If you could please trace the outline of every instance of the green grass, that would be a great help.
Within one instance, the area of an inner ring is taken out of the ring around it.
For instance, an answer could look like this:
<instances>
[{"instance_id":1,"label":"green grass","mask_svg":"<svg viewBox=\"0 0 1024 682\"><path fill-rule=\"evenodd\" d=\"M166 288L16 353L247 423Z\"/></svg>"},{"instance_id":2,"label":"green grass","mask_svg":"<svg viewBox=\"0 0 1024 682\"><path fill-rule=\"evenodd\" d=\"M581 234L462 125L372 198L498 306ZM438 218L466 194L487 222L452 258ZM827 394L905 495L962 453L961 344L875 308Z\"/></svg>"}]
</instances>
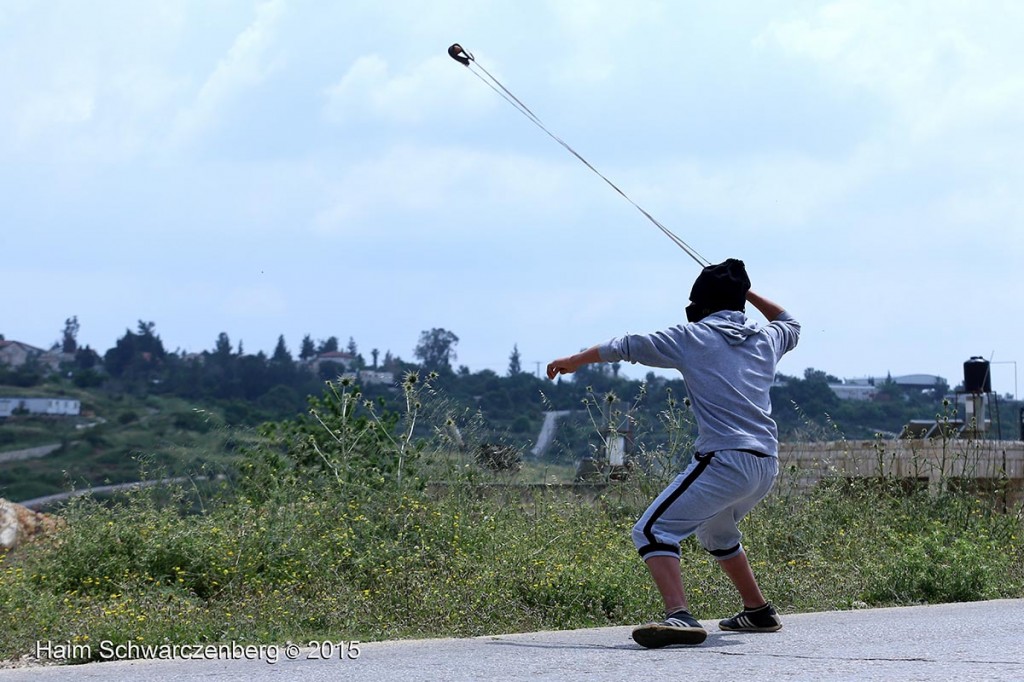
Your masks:
<instances>
[{"instance_id":1,"label":"green grass","mask_svg":"<svg viewBox=\"0 0 1024 682\"><path fill-rule=\"evenodd\" d=\"M417 388L407 385L409 410L387 430L378 429L382 418L344 386L318 406L318 418L264 433L265 443L250 450L237 476L211 489L140 490L108 504L82 497L62 510L68 526L56 535L13 552L0 563L0 608L8 617L0 658L14 658L33 650L37 640L79 643L188 643L353 640L476 635L638 623L660 614L660 601L630 540L631 526L667 478L639 472L602 489L507 485L519 476L482 470L469 455L438 439L419 443L401 436L423 428ZM798 493L785 473L775 492L743 522L744 543L766 595L784 612L1019 597L1024 593L1024 535L1019 508L1005 514L963 492L906 492L894 482L827 480L812 491ZM692 538L683 544L684 579L697 617L715 618L731 614L740 606L729 582ZM526 470L526 480L547 479L545 471Z\"/></svg>"},{"instance_id":2,"label":"green grass","mask_svg":"<svg viewBox=\"0 0 1024 682\"><path fill-rule=\"evenodd\" d=\"M83 400L84 416L75 418L28 416L5 420L3 428L9 442L0 446L0 452L49 444L61 444L60 449L42 458L13 461L0 466L0 496L17 501L93 486L139 480L140 467L157 468L171 475L180 475L200 467L227 469L238 459L233 451L252 437L242 429L227 429L218 413L198 410L182 399L167 397L130 398L107 397L78 390L68 392L69 396Z\"/></svg>"}]
</instances>

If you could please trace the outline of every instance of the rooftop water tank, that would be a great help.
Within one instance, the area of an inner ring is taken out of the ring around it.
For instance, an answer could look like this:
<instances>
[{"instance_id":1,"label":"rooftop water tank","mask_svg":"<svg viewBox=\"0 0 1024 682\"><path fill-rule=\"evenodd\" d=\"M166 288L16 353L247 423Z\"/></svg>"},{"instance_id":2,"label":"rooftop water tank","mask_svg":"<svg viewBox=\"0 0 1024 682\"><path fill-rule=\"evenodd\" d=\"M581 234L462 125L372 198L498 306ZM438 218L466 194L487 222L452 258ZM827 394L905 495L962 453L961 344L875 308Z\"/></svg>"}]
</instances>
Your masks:
<instances>
[{"instance_id":1,"label":"rooftop water tank","mask_svg":"<svg viewBox=\"0 0 1024 682\"><path fill-rule=\"evenodd\" d=\"M976 394L983 393L991 393L991 386L990 363L981 356L974 356L964 363L964 392Z\"/></svg>"}]
</instances>

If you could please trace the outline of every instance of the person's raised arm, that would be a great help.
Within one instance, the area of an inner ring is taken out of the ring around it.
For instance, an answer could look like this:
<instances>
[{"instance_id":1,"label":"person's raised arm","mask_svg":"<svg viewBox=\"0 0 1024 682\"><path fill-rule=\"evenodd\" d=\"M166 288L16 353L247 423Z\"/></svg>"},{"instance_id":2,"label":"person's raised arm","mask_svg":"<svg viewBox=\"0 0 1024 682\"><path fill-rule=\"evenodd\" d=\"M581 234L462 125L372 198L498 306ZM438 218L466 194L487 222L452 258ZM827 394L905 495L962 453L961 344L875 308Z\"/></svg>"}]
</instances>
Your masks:
<instances>
[{"instance_id":1,"label":"person's raised arm","mask_svg":"<svg viewBox=\"0 0 1024 682\"><path fill-rule=\"evenodd\" d=\"M781 306L759 295L752 290L748 290L746 300L752 304L770 322L774 321L784 310Z\"/></svg>"},{"instance_id":2,"label":"person's raised arm","mask_svg":"<svg viewBox=\"0 0 1024 682\"><path fill-rule=\"evenodd\" d=\"M553 379L560 374L569 374L573 373L582 365L597 363L602 362L596 345L579 353L552 361L547 366L547 375L549 379Z\"/></svg>"}]
</instances>

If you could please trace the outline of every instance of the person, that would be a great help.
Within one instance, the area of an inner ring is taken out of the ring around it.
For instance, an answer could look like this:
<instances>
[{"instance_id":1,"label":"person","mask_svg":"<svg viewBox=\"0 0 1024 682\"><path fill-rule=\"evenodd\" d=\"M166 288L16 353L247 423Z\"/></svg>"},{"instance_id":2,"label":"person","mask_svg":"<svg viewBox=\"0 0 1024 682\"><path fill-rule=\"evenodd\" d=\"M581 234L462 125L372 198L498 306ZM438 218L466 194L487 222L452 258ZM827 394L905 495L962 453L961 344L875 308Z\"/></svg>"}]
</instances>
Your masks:
<instances>
[{"instance_id":1,"label":"person","mask_svg":"<svg viewBox=\"0 0 1024 682\"><path fill-rule=\"evenodd\" d=\"M635 642L650 649L675 644L699 644L707 638L707 631L690 612L680 570L680 541L693 534L717 562L738 590L744 608L734 616L718 622L721 630L760 632L779 630L783 625L775 608L762 594L746 556L737 524L769 491L778 472L778 429L771 416L770 390L780 358L797 345L801 325L780 306L752 291L743 260L731 259L704 268L694 282L686 312L688 322L649 335L625 335L547 364L549 380L590 363L625 361L661 368L674 368L682 374L698 428L692 461L655 499L633 527L632 539L663 599L666 619L637 627L632 634ZM760 326L745 316L745 302L752 304L769 322Z\"/></svg>"}]
</instances>

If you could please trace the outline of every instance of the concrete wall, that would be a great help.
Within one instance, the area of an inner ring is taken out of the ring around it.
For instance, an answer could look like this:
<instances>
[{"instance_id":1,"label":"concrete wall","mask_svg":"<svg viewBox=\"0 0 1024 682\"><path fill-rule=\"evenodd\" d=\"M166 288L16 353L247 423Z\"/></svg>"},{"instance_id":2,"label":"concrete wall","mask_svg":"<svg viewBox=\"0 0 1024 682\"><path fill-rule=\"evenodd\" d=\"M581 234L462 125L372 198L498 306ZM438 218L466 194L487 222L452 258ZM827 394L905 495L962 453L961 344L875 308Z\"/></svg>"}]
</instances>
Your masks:
<instances>
[{"instance_id":1,"label":"concrete wall","mask_svg":"<svg viewBox=\"0 0 1024 682\"><path fill-rule=\"evenodd\" d=\"M906 481L908 485L921 484L935 490L944 485L957 485L985 492L1002 491L1010 503L1024 500L1024 441L1015 441L903 439L879 441L839 441L808 443L785 443L780 446L780 469L789 469L799 487L813 487L822 478L829 475L850 478L888 477Z\"/></svg>"}]
</instances>

